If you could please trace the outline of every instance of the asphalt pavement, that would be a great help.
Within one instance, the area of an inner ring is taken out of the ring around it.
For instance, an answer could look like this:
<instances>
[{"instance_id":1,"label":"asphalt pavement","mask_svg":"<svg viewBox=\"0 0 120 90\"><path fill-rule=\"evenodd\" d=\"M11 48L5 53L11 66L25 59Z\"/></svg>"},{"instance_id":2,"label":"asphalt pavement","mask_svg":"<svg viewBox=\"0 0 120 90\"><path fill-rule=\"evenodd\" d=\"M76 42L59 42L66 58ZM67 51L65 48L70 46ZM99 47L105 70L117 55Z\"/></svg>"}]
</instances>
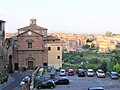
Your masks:
<instances>
[{"instance_id":1,"label":"asphalt pavement","mask_svg":"<svg viewBox=\"0 0 120 90\"><path fill-rule=\"evenodd\" d=\"M20 88L20 83L23 78L28 75L31 75L32 73L32 71L28 71L24 72L17 72L10 74L10 76L7 82L4 83L0 85L0 90L19 90Z\"/></svg>"},{"instance_id":2,"label":"asphalt pavement","mask_svg":"<svg viewBox=\"0 0 120 90\"><path fill-rule=\"evenodd\" d=\"M79 77L76 75L72 76L67 76L69 79L70 80L70 84L68 85L58 85L53 89L56 90L69 90L67 89L72 90L86 90L89 88L87 87L97 86L101 86L105 88L107 89L105 90L120 90L120 78L116 80L113 80L108 76L104 78L98 78L97 76L91 77L86 77L88 76L83 77ZM10 75L12 76L10 78L9 76L8 82L4 83L4 86L2 83L0 86L0 90L19 90L20 86L19 87L20 82L26 75L30 75L32 73L30 72L24 72L20 73L18 72ZM51 73L47 72L44 74L44 78L50 78L50 74ZM59 74L59 72L56 76L56 77L60 77ZM36 89L35 89L33 90L38 90Z\"/></svg>"},{"instance_id":3,"label":"asphalt pavement","mask_svg":"<svg viewBox=\"0 0 120 90\"><path fill-rule=\"evenodd\" d=\"M2 89L4 88L10 84L11 83L15 81L15 78L10 75L9 76L8 81L3 83L4 84L0 84L0 90L4 90Z\"/></svg>"}]
</instances>

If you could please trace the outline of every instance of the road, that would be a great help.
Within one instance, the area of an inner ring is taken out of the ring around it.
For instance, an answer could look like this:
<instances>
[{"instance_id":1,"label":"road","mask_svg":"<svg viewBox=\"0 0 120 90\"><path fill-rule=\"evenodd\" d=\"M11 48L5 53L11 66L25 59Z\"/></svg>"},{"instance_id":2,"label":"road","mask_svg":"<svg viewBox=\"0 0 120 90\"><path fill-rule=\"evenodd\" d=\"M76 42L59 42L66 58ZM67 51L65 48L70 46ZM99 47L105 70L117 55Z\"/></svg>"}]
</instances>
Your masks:
<instances>
[{"instance_id":1,"label":"road","mask_svg":"<svg viewBox=\"0 0 120 90\"><path fill-rule=\"evenodd\" d=\"M58 85L53 89L56 90L69 90L67 89L72 90L88 90L88 87L97 86L101 86L105 88L107 90L120 90L120 79L116 80L112 80L108 75L106 78L98 78L97 76L91 77L86 77L88 76L84 77L79 77L76 75L72 76L68 76L69 80L70 80L70 84L68 85ZM11 83L6 87L1 90L19 90L20 86L19 87L20 81L27 75L29 75L33 72L27 72L29 73L24 72L22 73L15 73L12 75L15 79L15 81ZM55 76L58 77L59 77L59 75ZM44 88L43 90L45 90Z\"/></svg>"},{"instance_id":2,"label":"road","mask_svg":"<svg viewBox=\"0 0 120 90\"><path fill-rule=\"evenodd\" d=\"M79 77L76 75L72 76L68 76L69 80L70 80L70 84L68 85L58 85L53 89L56 90L88 90L88 87L98 86L102 86L103 87L107 90L120 90L120 79L116 80L112 80L109 76L106 76L106 78L98 78L97 76L91 77L86 77L88 76L84 77ZM41 89L44 90L46 89ZM57 77L59 77L58 75ZM46 90L48 90L47 88Z\"/></svg>"},{"instance_id":3,"label":"road","mask_svg":"<svg viewBox=\"0 0 120 90\"><path fill-rule=\"evenodd\" d=\"M16 72L18 73L14 73L10 75L15 78L15 81L14 81L4 88L1 90L19 90L20 88L20 81L26 76L31 74L33 72L21 72L23 73Z\"/></svg>"}]
</instances>

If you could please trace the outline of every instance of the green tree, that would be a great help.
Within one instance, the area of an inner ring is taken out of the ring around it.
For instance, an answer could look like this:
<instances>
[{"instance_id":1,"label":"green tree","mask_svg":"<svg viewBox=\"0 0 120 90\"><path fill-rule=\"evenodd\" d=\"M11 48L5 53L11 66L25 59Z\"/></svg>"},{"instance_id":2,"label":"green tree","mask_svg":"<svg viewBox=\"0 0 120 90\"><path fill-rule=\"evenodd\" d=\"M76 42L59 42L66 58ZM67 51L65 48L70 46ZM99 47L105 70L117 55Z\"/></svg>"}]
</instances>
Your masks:
<instances>
[{"instance_id":1,"label":"green tree","mask_svg":"<svg viewBox=\"0 0 120 90\"><path fill-rule=\"evenodd\" d=\"M79 54L81 58L82 56L83 58L83 53L82 52Z\"/></svg>"},{"instance_id":2,"label":"green tree","mask_svg":"<svg viewBox=\"0 0 120 90\"><path fill-rule=\"evenodd\" d=\"M86 44L81 47L84 49L89 49L90 47L90 45Z\"/></svg>"},{"instance_id":3,"label":"green tree","mask_svg":"<svg viewBox=\"0 0 120 90\"><path fill-rule=\"evenodd\" d=\"M71 64L75 64L75 61L74 60L70 60L69 63Z\"/></svg>"},{"instance_id":4,"label":"green tree","mask_svg":"<svg viewBox=\"0 0 120 90\"><path fill-rule=\"evenodd\" d=\"M100 68L106 72L107 70L107 63L104 59L100 66Z\"/></svg>"},{"instance_id":5,"label":"green tree","mask_svg":"<svg viewBox=\"0 0 120 90\"><path fill-rule=\"evenodd\" d=\"M102 62L96 57L92 57L94 58L89 58L88 62L91 64L98 64Z\"/></svg>"},{"instance_id":6,"label":"green tree","mask_svg":"<svg viewBox=\"0 0 120 90\"><path fill-rule=\"evenodd\" d=\"M119 73L120 73L120 64L118 63L114 66L114 70Z\"/></svg>"},{"instance_id":7,"label":"green tree","mask_svg":"<svg viewBox=\"0 0 120 90\"><path fill-rule=\"evenodd\" d=\"M91 68L95 71L97 71L98 67L97 65L92 64L88 64L87 67L87 69Z\"/></svg>"},{"instance_id":8,"label":"green tree","mask_svg":"<svg viewBox=\"0 0 120 90\"><path fill-rule=\"evenodd\" d=\"M106 31L105 35L109 37L112 36L112 32L110 31Z\"/></svg>"},{"instance_id":9,"label":"green tree","mask_svg":"<svg viewBox=\"0 0 120 90\"><path fill-rule=\"evenodd\" d=\"M96 47L95 46L92 42L91 47L92 48Z\"/></svg>"}]
</instances>

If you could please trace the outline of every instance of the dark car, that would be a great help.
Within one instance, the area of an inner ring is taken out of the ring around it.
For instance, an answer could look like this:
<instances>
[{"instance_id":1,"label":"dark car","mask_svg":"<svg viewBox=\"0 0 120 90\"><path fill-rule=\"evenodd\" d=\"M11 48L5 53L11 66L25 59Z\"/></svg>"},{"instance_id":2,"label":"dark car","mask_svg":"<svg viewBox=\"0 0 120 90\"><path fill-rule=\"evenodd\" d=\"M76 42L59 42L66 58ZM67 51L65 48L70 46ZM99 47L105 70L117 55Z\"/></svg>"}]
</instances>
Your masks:
<instances>
[{"instance_id":1,"label":"dark car","mask_svg":"<svg viewBox=\"0 0 120 90\"><path fill-rule=\"evenodd\" d=\"M91 87L89 88L87 89L89 90L106 90L102 87Z\"/></svg>"},{"instance_id":2,"label":"dark car","mask_svg":"<svg viewBox=\"0 0 120 90\"><path fill-rule=\"evenodd\" d=\"M44 88L55 88L55 84L53 80L47 80L47 81L37 84L37 89Z\"/></svg>"},{"instance_id":3,"label":"dark car","mask_svg":"<svg viewBox=\"0 0 120 90\"><path fill-rule=\"evenodd\" d=\"M117 72L113 72L113 71L109 73L110 78L113 79L118 79L118 73Z\"/></svg>"},{"instance_id":4,"label":"dark car","mask_svg":"<svg viewBox=\"0 0 120 90\"><path fill-rule=\"evenodd\" d=\"M69 84L69 80L68 77L61 77L59 78L55 80L54 79L55 85L65 85Z\"/></svg>"},{"instance_id":5,"label":"dark car","mask_svg":"<svg viewBox=\"0 0 120 90\"><path fill-rule=\"evenodd\" d=\"M78 69L77 73L78 77L85 77L85 73L84 69Z\"/></svg>"}]
</instances>

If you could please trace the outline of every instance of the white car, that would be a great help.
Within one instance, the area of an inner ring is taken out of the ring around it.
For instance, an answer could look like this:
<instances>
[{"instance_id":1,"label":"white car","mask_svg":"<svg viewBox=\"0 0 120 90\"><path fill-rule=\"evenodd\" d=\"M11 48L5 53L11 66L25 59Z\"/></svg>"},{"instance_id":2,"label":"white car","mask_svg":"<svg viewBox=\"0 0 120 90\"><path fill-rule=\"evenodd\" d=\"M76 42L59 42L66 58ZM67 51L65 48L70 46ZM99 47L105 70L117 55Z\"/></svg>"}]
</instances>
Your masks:
<instances>
[{"instance_id":1,"label":"white car","mask_svg":"<svg viewBox=\"0 0 120 90\"><path fill-rule=\"evenodd\" d=\"M27 76L25 77L24 77L20 83L20 86L24 85L26 83L30 82L30 78L31 77Z\"/></svg>"},{"instance_id":2,"label":"white car","mask_svg":"<svg viewBox=\"0 0 120 90\"><path fill-rule=\"evenodd\" d=\"M89 90L106 90L102 87L99 87L95 86L97 87L91 87L87 89Z\"/></svg>"},{"instance_id":3,"label":"white car","mask_svg":"<svg viewBox=\"0 0 120 90\"><path fill-rule=\"evenodd\" d=\"M60 76L66 76L66 73L65 69L61 69L60 72Z\"/></svg>"},{"instance_id":4,"label":"white car","mask_svg":"<svg viewBox=\"0 0 120 90\"><path fill-rule=\"evenodd\" d=\"M87 76L94 76L94 72L93 69L88 69L87 72Z\"/></svg>"},{"instance_id":5,"label":"white car","mask_svg":"<svg viewBox=\"0 0 120 90\"><path fill-rule=\"evenodd\" d=\"M104 77L104 79L106 75L105 74L103 70L102 69L98 69L98 71L96 71L97 76L100 77Z\"/></svg>"},{"instance_id":6,"label":"white car","mask_svg":"<svg viewBox=\"0 0 120 90\"><path fill-rule=\"evenodd\" d=\"M20 83L20 86L24 85L25 83L23 79Z\"/></svg>"}]
</instances>

